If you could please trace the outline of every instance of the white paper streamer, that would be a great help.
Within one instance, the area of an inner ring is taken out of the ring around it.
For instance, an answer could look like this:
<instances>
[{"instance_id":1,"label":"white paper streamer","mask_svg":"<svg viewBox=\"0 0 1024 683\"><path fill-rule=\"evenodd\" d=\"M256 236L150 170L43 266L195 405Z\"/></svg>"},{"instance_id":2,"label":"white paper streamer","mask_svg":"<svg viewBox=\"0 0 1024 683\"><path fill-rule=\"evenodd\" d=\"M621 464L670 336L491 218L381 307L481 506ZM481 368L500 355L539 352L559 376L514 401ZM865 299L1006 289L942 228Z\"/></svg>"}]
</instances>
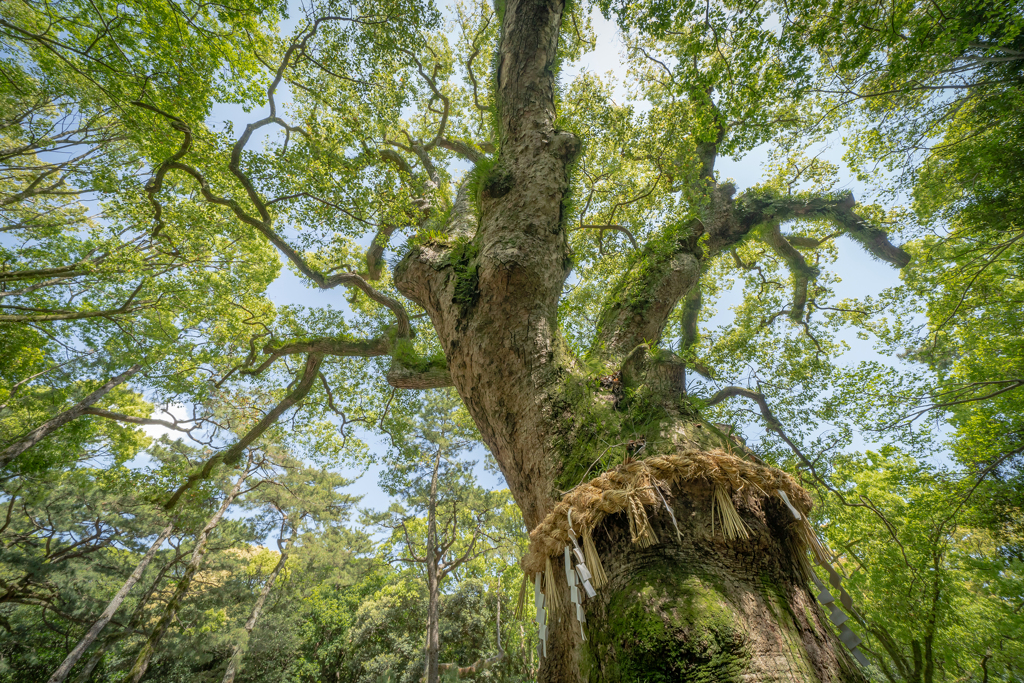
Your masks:
<instances>
[{"instance_id":1,"label":"white paper streamer","mask_svg":"<svg viewBox=\"0 0 1024 683\"><path fill-rule=\"evenodd\" d=\"M538 626L538 657L546 656L546 614L543 606L544 600L544 595L541 591L542 572L539 572L534 575L534 591L536 615L536 622Z\"/></svg>"},{"instance_id":2,"label":"white paper streamer","mask_svg":"<svg viewBox=\"0 0 1024 683\"><path fill-rule=\"evenodd\" d=\"M857 647L863 640L845 624L849 619L848 615L840 609L835 598L813 571L811 577L814 584L819 591L817 598L820 603L829 609L830 613L829 617L833 624L840 628L840 639L860 665L866 667L869 663L867 658ZM852 599L842 587L838 573L829 563L825 561L823 552L814 552L815 559L830 576L830 583L839 593L844 607L853 612ZM789 506L789 502L783 491L779 490L780 496ZM811 531L814 541L821 547L820 540ZM795 516L800 514L790 506Z\"/></svg>"},{"instance_id":3,"label":"white paper streamer","mask_svg":"<svg viewBox=\"0 0 1024 683\"><path fill-rule=\"evenodd\" d=\"M802 517L798 510L793 506L784 490L778 489L777 493L789 509L796 520L802 519Z\"/></svg>"}]
</instances>

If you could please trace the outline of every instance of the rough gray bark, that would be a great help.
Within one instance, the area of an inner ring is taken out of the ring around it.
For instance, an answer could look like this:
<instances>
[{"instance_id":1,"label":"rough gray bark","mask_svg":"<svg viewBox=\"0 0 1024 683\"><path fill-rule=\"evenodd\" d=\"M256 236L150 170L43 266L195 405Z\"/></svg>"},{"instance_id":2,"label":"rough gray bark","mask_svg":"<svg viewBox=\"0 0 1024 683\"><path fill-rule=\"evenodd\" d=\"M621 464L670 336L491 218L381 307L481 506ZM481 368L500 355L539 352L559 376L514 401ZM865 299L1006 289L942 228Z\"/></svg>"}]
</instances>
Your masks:
<instances>
[{"instance_id":1,"label":"rough gray bark","mask_svg":"<svg viewBox=\"0 0 1024 683\"><path fill-rule=\"evenodd\" d=\"M230 660L221 683L232 683L241 667L241 663L247 649L248 639L261 615L267 598L288 557L286 550L287 543L279 548L281 552L278 562L262 588L256 601L244 626L244 632L243 641L233 645Z\"/></svg>"},{"instance_id":2,"label":"rough gray bark","mask_svg":"<svg viewBox=\"0 0 1024 683\"><path fill-rule=\"evenodd\" d=\"M85 652L89 648L109 622L120 606L129 592L139 580L156 553L173 531L174 525L172 521L161 533L148 550L132 573L115 595L96 621L49 679L47 683L62 683Z\"/></svg>"},{"instance_id":3,"label":"rough gray bark","mask_svg":"<svg viewBox=\"0 0 1024 683\"><path fill-rule=\"evenodd\" d=\"M108 394L112 389L126 381L138 372L141 368L141 364L135 364L127 370L113 377L75 406L52 418L30 432L24 437L4 450L0 455L0 467L6 466L21 454L44 439L50 434L69 422L79 417L91 406Z\"/></svg>"},{"instance_id":4,"label":"rough gray bark","mask_svg":"<svg viewBox=\"0 0 1024 683\"><path fill-rule=\"evenodd\" d=\"M238 477L219 508L207 522L199 534L189 562L171 597L168 602L160 619L155 626L127 675L122 679L123 683L138 683L145 674L151 659L156 649L176 615L182 601L189 591L193 579L202 563L210 534L217 527L225 513L239 493L249 473L245 472Z\"/></svg>"}]
</instances>

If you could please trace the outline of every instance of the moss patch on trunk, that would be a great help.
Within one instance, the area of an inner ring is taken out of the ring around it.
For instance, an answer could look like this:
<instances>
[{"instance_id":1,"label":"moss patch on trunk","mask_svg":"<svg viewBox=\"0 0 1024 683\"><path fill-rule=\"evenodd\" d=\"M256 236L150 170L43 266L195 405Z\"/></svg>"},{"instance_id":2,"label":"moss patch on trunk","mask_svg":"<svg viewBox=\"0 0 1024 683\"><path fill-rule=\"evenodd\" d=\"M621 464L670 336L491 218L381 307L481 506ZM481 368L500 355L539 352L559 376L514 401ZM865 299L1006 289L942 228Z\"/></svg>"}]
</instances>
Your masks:
<instances>
[{"instance_id":1,"label":"moss patch on trunk","mask_svg":"<svg viewBox=\"0 0 1024 683\"><path fill-rule=\"evenodd\" d=\"M666 572L663 565L639 571L628 587L615 593L606 609L606 623L592 623L588 629L591 638L584 644L581 662L585 679L591 681L658 683L683 680L694 683L726 683L740 680L749 660L739 616L726 597L723 589L707 577L697 577L681 567Z\"/></svg>"}]
</instances>

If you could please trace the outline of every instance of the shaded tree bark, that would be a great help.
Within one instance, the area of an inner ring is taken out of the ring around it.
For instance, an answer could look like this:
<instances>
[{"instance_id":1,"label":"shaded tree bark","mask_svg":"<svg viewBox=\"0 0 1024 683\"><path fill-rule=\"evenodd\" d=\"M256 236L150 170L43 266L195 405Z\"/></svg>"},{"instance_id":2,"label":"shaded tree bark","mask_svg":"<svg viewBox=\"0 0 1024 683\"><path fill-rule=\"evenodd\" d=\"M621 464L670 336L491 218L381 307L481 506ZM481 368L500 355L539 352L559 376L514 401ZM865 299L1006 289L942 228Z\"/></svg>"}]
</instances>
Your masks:
<instances>
[{"instance_id":1,"label":"shaded tree bark","mask_svg":"<svg viewBox=\"0 0 1024 683\"><path fill-rule=\"evenodd\" d=\"M757 510L736 505L751 537L727 541L720 531L712 533L710 490L705 486L691 484L677 491L672 504L681 534L681 543L666 514L650 518L656 534L662 542L642 550L632 543L624 514L610 518L594 539L610 581L587 606L587 639L582 648L581 665L584 679L592 682L650 680L862 681L864 677L832 633L831 625L809 591L798 557L803 553L795 547L786 528L795 521L779 501Z\"/></svg>"}]
</instances>

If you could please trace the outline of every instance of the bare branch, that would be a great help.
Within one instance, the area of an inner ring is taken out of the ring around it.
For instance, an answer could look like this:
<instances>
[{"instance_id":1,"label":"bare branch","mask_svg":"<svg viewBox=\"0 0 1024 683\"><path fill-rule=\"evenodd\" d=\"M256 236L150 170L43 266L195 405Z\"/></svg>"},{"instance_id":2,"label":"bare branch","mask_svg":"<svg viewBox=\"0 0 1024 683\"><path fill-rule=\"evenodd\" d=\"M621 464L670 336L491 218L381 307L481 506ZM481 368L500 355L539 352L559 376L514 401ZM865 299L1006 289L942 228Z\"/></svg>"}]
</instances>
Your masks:
<instances>
[{"instance_id":1,"label":"bare branch","mask_svg":"<svg viewBox=\"0 0 1024 683\"><path fill-rule=\"evenodd\" d=\"M620 232L626 235L632 245L633 249L639 249L637 241L631 231L626 227L619 225L581 225L575 230L592 229L600 230L603 237L603 231L608 230Z\"/></svg>"},{"instance_id":2,"label":"bare branch","mask_svg":"<svg viewBox=\"0 0 1024 683\"><path fill-rule=\"evenodd\" d=\"M843 506L866 508L874 513L886 527L892 539L900 549L906 566L913 571L905 550L898 537L896 529L880 510L865 495L859 495L860 503L849 502L842 492L835 488L822 476L818 473L816 468L797 445L787 435L780 421L774 415L762 393L737 386L728 386L716 393L708 402L708 406L713 406L727 399L739 396L752 400L757 404L769 430L777 434L786 444L808 470L816 481L827 490L836 496Z\"/></svg>"}]
</instances>

